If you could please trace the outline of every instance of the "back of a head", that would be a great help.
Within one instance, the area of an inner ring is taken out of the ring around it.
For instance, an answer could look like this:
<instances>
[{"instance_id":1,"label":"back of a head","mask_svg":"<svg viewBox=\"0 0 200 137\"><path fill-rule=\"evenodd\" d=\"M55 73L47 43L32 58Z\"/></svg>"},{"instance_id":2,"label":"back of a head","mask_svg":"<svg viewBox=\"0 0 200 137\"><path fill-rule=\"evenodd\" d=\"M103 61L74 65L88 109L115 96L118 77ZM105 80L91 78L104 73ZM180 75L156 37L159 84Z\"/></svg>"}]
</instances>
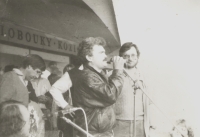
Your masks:
<instances>
[{"instance_id":1,"label":"back of a head","mask_svg":"<svg viewBox=\"0 0 200 137\"><path fill-rule=\"evenodd\" d=\"M97 45L104 46L102 47L106 46L106 42L103 38L99 37L89 37L85 39L79 44L78 50L78 54L77 55L80 60L81 58L82 63L84 64L88 62L86 58L86 55L92 56L92 51L94 46Z\"/></svg>"},{"instance_id":2,"label":"back of a head","mask_svg":"<svg viewBox=\"0 0 200 137\"><path fill-rule=\"evenodd\" d=\"M30 54L26 56L25 55L22 65L23 68L27 68L29 65L34 69L41 69L39 70L43 71L47 68L46 67L44 60L38 55L34 54Z\"/></svg>"},{"instance_id":3,"label":"back of a head","mask_svg":"<svg viewBox=\"0 0 200 137\"><path fill-rule=\"evenodd\" d=\"M17 101L11 100L7 100L9 101L2 102L0 105L0 136L2 137L6 137L13 136L20 133L22 129L26 123L23 119L23 117L19 107L19 105L21 105L25 107L23 104Z\"/></svg>"},{"instance_id":4,"label":"back of a head","mask_svg":"<svg viewBox=\"0 0 200 137\"><path fill-rule=\"evenodd\" d=\"M65 66L63 70L63 75L64 73L69 71L75 67L73 64L69 64Z\"/></svg>"},{"instance_id":5,"label":"back of a head","mask_svg":"<svg viewBox=\"0 0 200 137\"><path fill-rule=\"evenodd\" d=\"M51 68L57 67L57 62L51 61L48 63L48 67Z\"/></svg>"}]
</instances>

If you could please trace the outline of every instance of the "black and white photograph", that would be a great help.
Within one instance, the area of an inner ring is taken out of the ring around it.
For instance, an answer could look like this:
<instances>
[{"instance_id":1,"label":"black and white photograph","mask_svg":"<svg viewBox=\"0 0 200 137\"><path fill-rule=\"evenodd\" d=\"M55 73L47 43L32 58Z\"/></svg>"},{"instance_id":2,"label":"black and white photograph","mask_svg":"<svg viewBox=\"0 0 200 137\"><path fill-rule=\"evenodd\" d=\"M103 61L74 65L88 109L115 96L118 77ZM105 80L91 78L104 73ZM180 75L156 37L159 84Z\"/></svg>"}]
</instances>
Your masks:
<instances>
[{"instance_id":1,"label":"black and white photograph","mask_svg":"<svg viewBox=\"0 0 200 137\"><path fill-rule=\"evenodd\" d=\"M199 82L200 74L200 0L195 0L0 0L0 137L200 137L200 101L199 96L200 86Z\"/></svg>"}]
</instances>

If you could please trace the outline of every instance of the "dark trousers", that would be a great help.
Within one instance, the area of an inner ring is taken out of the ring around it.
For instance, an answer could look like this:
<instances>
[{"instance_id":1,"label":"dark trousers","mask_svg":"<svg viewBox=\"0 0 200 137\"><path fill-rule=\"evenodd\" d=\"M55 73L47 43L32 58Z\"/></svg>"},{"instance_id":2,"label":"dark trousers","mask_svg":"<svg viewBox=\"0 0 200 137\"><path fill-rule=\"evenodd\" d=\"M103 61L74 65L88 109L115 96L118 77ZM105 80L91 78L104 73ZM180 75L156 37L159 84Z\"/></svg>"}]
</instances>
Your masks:
<instances>
[{"instance_id":1,"label":"dark trousers","mask_svg":"<svg viewBox=\"0 0 200 137\"><path fill-rule=\"evenodd\" d=\"M73 127L61 118L58 117L57 124L58 125L58 129L62 131L64 136L65 137L73 137ZM68 115L65 115L65 117L73 121L73 119L70 115L66 114Z\"/></svg>"}]
</instances>

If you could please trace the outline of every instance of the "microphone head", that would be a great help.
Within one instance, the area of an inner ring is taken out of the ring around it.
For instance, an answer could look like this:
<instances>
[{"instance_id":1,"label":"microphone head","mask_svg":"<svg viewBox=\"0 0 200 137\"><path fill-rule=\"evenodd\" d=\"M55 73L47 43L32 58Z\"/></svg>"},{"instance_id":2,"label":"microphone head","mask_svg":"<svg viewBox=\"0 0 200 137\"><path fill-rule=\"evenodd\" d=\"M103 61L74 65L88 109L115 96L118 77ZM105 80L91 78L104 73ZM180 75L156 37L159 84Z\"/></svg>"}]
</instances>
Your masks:
<instances>
[{"instance_id":1,"label":"microphone head","mask_svg":"<svg viewBox=\"0 0 200 137\"><path fill-rule=\"evenodd\" d=\"M113 61L112 57L108 62L107 60L107 64L111 64Z\"/></svg>"}]
</instances>

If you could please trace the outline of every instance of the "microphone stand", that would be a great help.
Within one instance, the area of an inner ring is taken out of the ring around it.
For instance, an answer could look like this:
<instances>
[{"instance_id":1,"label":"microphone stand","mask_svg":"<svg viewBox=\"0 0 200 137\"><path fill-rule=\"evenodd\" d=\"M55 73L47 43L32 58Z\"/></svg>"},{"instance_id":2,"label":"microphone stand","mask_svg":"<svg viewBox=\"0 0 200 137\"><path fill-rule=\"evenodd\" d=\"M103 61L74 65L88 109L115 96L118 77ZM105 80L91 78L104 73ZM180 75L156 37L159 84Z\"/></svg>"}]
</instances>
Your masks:
<instances>
[{"instance_id":1,"label":"microphone stand","mask_svg":"<svg viewBox=\"0 0 200 137\"><path fill-rule=\"evenodd\" d=\"M133 92L134 96L134 137L136 137L136 89L134 89L134 94Z\"/></svg>"},{"instance_id":2,"label":"microphone stand","mask_svg":"<svg viewBox=\"0 0 200 137\"><path fill-rule=\"evenodd\" d=\"M136 97L136 90L134 87L134 93L133 91L134 97L134 104L133 102L134 108L134 126L132 122L131 120L130 134L131 137L136 137L136 99L135 101ZM134 135L133 136L133 131L134 131ZM132 130L133 128L134 130ZM132 126L133 126L133 127L132 128Z\"/></svg>"},{"instance_id":3,"label":"microphone stand","mask_svg":"<svg viewBox=\"0 0 200 137\"><path fill-rule=\"evenodd\" d=\"M69 124L77 129L83 133L87 135L87 137L94 137L94 136L87 132L83 129L74 123L69 119L65 117L60 117Z\"/></svg>"},{"instance_id":4,"label":"microphone stand","mask_svg":"<svg viewBox=\"0 0 200 137\"><path fill-rule=\"evenodd\" d=\"M146 93L144 90L145 89L140 88L140 89L142 92L143 93L144 93L147 98L153 103L151 104L154 104L157 108L166 118L179 132L180 133L181 133L179 129L178 129L176 125L174 125L174 124L162 110L161 112L161 110L153 101ZM128 73L124 70L124 74L130 78L133 82L134 84L135 82ZM134 90L134 110L135 108L135 94L136 90ZM135 111L134 113L134 122L135 120ZM136 132L135 127L135 123L134 125L134 129ZM134 137L135 137L135 133L134 132ZM185 135L180 134L183 136Z\"/></svg>"}]
</instances>

